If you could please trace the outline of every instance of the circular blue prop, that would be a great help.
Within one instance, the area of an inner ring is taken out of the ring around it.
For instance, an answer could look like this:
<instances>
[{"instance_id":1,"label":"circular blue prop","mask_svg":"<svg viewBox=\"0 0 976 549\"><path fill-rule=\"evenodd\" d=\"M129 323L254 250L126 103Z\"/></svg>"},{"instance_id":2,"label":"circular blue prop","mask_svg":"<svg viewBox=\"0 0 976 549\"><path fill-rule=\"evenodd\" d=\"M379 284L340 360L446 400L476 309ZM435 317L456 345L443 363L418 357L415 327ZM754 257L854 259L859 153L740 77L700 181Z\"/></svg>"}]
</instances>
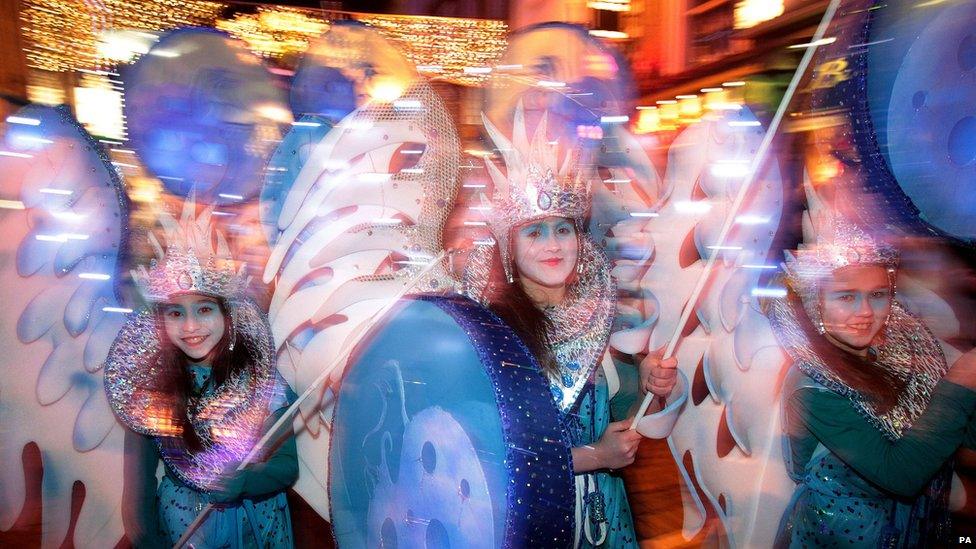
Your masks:
<instances>
[{"instance_id":1,"label":"circular blue prop","mask_svg":"<svg viewBox=\"0 0 976 549\"><path fill-rule=\"evenodd\" d=\"M486 111L495 123L511 120L516 105L521 100L527 110L547 110L550 116L550 127L557 131L569 131L574 137L579 126L599 126L603 116L623 115L628 112L636 95L627 62L615 51L588 34L588 30L579 25L556 22L547 22L522 29L510 35L508 48L499 62L499 69L494 72L485 96Z\"/></svg>"},{"instance_id":2,"label":"circular blue prop","mask_svg":"<svg viewBox=\"0 0 976 549\"><path fill-rule=\"evenodd\" d=\"M976 232L971 220L976 212L976 175L970 163L976 160L976 138L972 138L973 124L967 118L976 115L971 106L976 103L976 62L971 51L976 39L969 28L976 15L976 6L971 3L945 3L918 10L915 4L884 3L879 0L850 0L835 26L836 42L819 50L812 81L814 110L839 110L848 112L849 123L843 131L856 147L856 156L839 149L833 152L845 165L846 179L857 183L865 194L878 198L854 205L866 224L880 227L891 225L913 233L972 242Z\"/></svg>"},{"instance_id":3,"label":"circular blue prop","mask_svg":"<svg viewBox=\"0 0 976 549\"><path fill-rule=\"evenodd\" d=\"M569 446L546 380L518 338L490 312L472 301L458 297L425 297L402 302L356 350L338 393L332 430L329 473L329 494L334 533L340 547L442 547L467 548L566 547L571 543L574 531L575 492Z\"/></svg>"},{"instance_id":4,"label":"circular blue prop","mask_svg":"<svg viewBox=\"0 0 976 549\"><path fill-rule=\"evenodd\" d=\"M308 50L304 53L294 76L290 93L290 105L295 116L316 115L332 121L340 120L371 98L387 101L394 99L418 77L411 62L376 30L358 21L335 21L327 32L310 43Z\"/></svg>"},{"instance_id":5,"label":"circular blue prop","mask_svg":"<svg viewBox=\"0 0 976 549\"><path fill-rule=\"evenodd\" d=\"M976 238L976 108L976 3L948 3L940 14L926 25L905 56L894 82L887 110L887 155L894 175L902 188L920 210L925 220L950 234L969 240Z\"/></svg>"},{"instance_id":6,"label":"circular blue prop","mask_svg":"<svg viewBox=\"0 0 976 549\"><path fill-rule=\"evenodd\" d=\"M206 29L190 28L176 30L163 36L155 46L126 72L126 113L131 143L148 169L161 180L167 190L182 197L195 193L198 201L219 204L239 202L255 196L260 187L263 168L280 135L280 125L290 120L284 93L258 59L239 42L222 33Z\"/></svg>"},{"instance_id":7,"label":"circular blue prop","mask_svg":"<svg viewBox=\"0 0 976 549\"><path fill-rule=\"evenodd\" d=\"M334 120L340 120L356 108L356 94L355 83L347 77L337 68L314 65L301 65L293 80L291 91L291 105L293 113L297 116L309 113L322 115Z\"/></svg>"}]
</instances>

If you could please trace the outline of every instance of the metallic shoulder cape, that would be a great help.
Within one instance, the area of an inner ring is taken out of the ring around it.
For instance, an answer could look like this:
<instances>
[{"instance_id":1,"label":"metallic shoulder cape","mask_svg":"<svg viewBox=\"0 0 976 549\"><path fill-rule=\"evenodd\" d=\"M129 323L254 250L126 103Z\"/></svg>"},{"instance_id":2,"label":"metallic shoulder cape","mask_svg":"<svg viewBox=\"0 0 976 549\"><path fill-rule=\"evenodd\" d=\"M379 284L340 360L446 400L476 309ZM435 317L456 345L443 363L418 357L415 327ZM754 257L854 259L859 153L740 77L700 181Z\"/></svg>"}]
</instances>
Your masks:
<instances>
[{"instance_id":1,"label":"metallic shoulder cape","mask_svg":"<svg viewBox=\"0 0 976 549\"><path fill-rule=\"evenodd\" d=\"M578 261L582 268L576 283L570 285L566 302L558 306L545 307L544 312L553 324L554 332L550 336L554 344L554 354L560 369L558 378L550 378L550 384L554 399L562 412L568 411L573 407L593 372L599 365L607 345L615 311L616 287L611 277L609 259L586 235L580 237L581 247ZM489 275L494 245L476 247L472 252L467 264L461 286L461 293L485 305L484 295Z\"/></svg>"},{"instance_id":2,"label":"metallic shoulder cape","mask_svg":"<svg viewBox=\"0 0 976 549\"><path fill-rule=\"evenodd\" d=\"M878 356L875 366L889 371L908 382L894 407L883 415L877 413L858 390L849 386L828 369L823 359L815 353L792 308L786 299L776 299L771 302L768 314L777 338L794 360L794 365L811 378L834 392L849 399L856 410L891 441L900 438L906 429L910 428L927 407L935 386L945 374L948 368L941 346L922 322L910 313L897 301L893 301L883 343L876 348Z\"/></svg>"},{"instance_id":3,"label":"metallic shoulder cape","mask_svg":"<svg viewBox=\"0 0 976 549\"><path fill-rule=\"evenodd\" d=\"M235 328L255 360L242 371L225 381L220 390L189 399L187 413L190 423L203 443L204 450L193 454L186 448L179 426L174 423L175 398L161 386L161 367L158 362L159 340L156 316L152 306L130 315L111 348L105 364L105 387L111 407L120 422L135 432L153 437L167 466L187 485L202 492L217 489L221 474L244 459L260 436L272 397L277 389L272 339L267 320L252 300L228 301Z\"/></svg>"}]
</instances>

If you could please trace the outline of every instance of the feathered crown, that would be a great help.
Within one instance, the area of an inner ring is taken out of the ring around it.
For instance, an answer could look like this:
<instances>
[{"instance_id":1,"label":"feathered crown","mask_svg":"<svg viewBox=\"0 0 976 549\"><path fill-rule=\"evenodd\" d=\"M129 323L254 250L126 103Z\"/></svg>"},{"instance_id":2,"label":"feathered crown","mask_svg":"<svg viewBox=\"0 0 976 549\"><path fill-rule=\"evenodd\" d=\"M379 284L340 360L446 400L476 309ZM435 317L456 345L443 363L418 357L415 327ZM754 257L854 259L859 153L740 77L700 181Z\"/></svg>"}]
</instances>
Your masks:
<instances>
[{"instance_id":1,"label":"feathered crown","mask_svg":"<svg viewBox=\"0 0 976 549\"><path fill-rule=\"evenodd\" d=\"M486 165L494 187L493 197L486 215L489 227L497 243L507 277L512 280L510 240L512 228L539 219L552 216L581 219L585 216L589 207L589 181L580 165L580 152L578 148L569 152L559 166L559 142L549 142L547 135L547 113L543 114L530 143L527 137L524 109L520 101L516 108L513 124L513 138L510 142L483 114L482 118L487 132L502 156L508 174L503 174L491 160L486 159Z\"/></svg>"},{"instance_id":2,"label":"feathered crown","mask_svg":"<svg viewBox=\"0 0 976 549\"><path fill-rule=\"evenodd\" d=\"M244 264L233 260L226 239L212 224L212 208L205 209L199 216L195 216L195 202L191 199L186 201L179 221L164 211L160 217L167 245L165 253L155 235L149 233L149 241L157 255L150 262L148 271L143 265L132 271L133 279L146 300L153 302L162 302L176 295L196 293L210 295L230 300L236 300L244 297L249 281Z\"/></svg>"}]
</instances>

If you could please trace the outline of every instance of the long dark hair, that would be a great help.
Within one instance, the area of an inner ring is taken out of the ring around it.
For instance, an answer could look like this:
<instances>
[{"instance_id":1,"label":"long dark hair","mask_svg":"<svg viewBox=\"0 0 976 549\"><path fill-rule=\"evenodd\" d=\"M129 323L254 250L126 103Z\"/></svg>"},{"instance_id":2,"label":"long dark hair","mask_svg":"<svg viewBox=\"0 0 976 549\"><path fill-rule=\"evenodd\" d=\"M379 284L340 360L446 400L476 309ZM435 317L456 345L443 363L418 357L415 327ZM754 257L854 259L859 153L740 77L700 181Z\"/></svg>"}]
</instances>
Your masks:
<instances>
[{"instance_id":1,"label":"long dark hair","mask_svg":"<svg viewBox=\"0 0 976 549\"><path fill-rule=\"evenodd\" d=\"M499 254L496 249L492 255L492 261L485 292L485 298L491 310L507 324L525 344L539 363L544 374L555 375L558 371L558 365L552 350L551 340L549 336L552 330L552 324L541 309L535 304L522 287L517 270L512 265L514 280L511 284L506 279Z\"/></svg>"},{"instance_id":2,"label":"long dark hair","mask_svg":"<svg viewBox=\"0 0 976 549\"><path fill-rule=\"evenodd\" d=\"M848 386L860 392L874 407L878 413L883 414L887 412L897 404L900 395L904 389L906 381L893 373L873 363L873 355L864 358L844 350L832 343L816 329L806 313L799 296L791 288L788 292L789 303L798 322L811 344L813 351L822 358L827 368L844 382Z\"/></svg>"},{"instance_id":3,"label":"long dark hair","mask_svg":"<svg viewBox=\"0 0 976 549\"><path fill-rule=\"evenodd\" d=\"M165 330L161 314L157 312L157 325L160 348L158 355L158 362L163 371L161 390L171 396L170 402L174 403L172 412L175 425L180 428L182 437L188 449L195 453L203 449L202 442L190 423L188 416L188 398L194 395L193 384L189 366L190 358L171 342ZM232 351L229 347L232 319L226 304L222 299L216 299L224 319L225 325L224 333L214 348L210 382L214 391L219 391L224 383L235 374L245 369L254 359L249 349L243 343L240 333L235 331L235 343Z\"/></svg>"}]
</instances>

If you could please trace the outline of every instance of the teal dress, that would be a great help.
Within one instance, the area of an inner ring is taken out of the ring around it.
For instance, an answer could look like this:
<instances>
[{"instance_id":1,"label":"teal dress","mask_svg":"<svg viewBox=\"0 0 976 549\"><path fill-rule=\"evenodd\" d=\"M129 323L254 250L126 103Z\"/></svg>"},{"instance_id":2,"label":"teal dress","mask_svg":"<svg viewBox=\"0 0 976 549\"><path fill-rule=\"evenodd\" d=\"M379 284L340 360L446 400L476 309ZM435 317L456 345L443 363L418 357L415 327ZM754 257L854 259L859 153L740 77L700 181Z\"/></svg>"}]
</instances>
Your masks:
<instances>
[{"instance_id":1,"label":"teal dress","mask_svg":"<svg viewBox=\"0 0 976 549\"><path fill-rule=\"evenodd\" d=\"M208 503L215 503L215 508L189 541L195 548L232 549L257 548L293 548L291 520L284 490L293 482L297 468L297 457L293 436L269 460L253 467L229 480L225 489L219 495L201 492L186 486L168 466L157 492L158 523L162 535L171 547ZM269 404L269 416L264 428L270 427L287 408L290 392L285 383L279 376L277 382L279 386ZM210 367L193 365L191 370L196 391L205 391L210 372Z\"/></svg>"},{"instance_id":2,"label":"teal dress","mask_svg":"<svg viewBox=\"0 0 976 549\"><path fill-rule=\"evenodd\" d=\"M633 548L638 547L631 511L627 498L622 477L617 473L605 470L576 474L578 547ZM621 389L611 400L606 375L602 366L596 368L591 377L591 381L579 396L574 407L562 414L573 447L591 445L600 439L610 422L624 419L637 398L637 373L634 367L617 363L617 369ZM597 546L600 514L599 513L596 493L602 494L603 514L606 520L606 539ZM586 534L585 526L588 521L590 536Z\"/></svg>"},{"instance_id":3,"label":"teal dress","mask_svg":"<svg viewBox=\"0 0 976 549\"><path fill-rule=\"evenodd\" d=\"M784 396L785 456L789 473L798 486L785 514L778 547L810 547L905 548L943 545L949 534L947 503L951 470L946 464L957 447L973 436L970 416L976 401L976 393L944 380L935 387L928 407L909 430L896 440L888 439L855 410L848 398L831 391L795 368L786 381Z\"/></svg>"}]
</instances>

